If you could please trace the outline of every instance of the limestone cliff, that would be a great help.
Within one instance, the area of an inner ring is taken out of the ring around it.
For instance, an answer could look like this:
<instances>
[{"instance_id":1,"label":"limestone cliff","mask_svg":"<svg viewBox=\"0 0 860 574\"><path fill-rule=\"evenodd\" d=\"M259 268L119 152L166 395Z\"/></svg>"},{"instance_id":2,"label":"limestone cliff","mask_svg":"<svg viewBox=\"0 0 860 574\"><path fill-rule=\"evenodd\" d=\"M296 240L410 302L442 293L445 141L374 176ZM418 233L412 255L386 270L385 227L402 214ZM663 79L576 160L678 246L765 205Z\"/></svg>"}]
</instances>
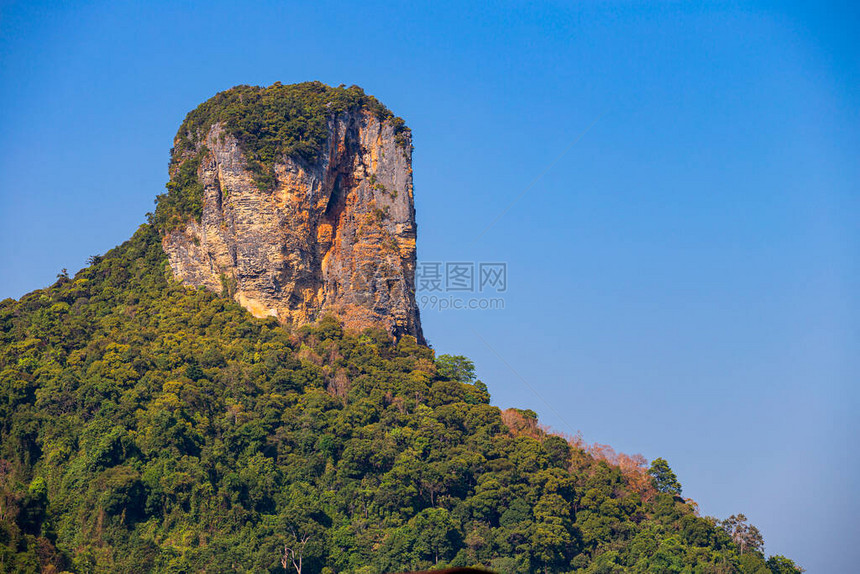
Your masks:
<instances>
[{"instance_id":1,"label":"limestone cliff","mask_svg":"<svg viewBox=\"0 0 860 574\"><path fill-rule=\"evenodd\" d=\"M414 290L416 232L411 163L411 137L401 120L357 88L331 88L315 83L265 88L239 87L240 94L221 93L188 116L175 141L168 194L160 196L155 215L174 276L184 283L228 294L257 317L272 316L293 327L313 322L325 314L334 314L350 329L381 327L396 336L407 334L423 340Z\"/></svg>"}]
</instances>

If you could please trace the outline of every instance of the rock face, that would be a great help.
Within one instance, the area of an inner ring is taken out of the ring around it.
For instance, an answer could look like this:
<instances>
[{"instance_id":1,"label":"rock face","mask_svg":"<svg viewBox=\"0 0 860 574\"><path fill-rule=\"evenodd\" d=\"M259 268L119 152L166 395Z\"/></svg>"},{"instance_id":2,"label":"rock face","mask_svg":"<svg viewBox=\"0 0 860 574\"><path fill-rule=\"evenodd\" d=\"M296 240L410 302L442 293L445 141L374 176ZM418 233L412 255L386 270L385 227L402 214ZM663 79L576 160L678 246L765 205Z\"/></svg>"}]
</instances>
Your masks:
<instances>
[{"instance_id":1,"label":"rock face","mask_svg":"<svg viewBox=\"0 0 860 574\"><path fill-rule=\"evenodd\" d=\"M349 330L380 326L395 336L411 335L423 341L414 287L416 232L411 163L412 146L409 131L399 131L397 122L360 107L327 116L324 142L312 162L296 154L277 158L271 166L275 184L261 190L241 142L218 121L207 128L194 148L200 159L196 174L203 191L201 218L189 218L185 225L163 232L163 245L175 277L184 283L228 294L257 317L271 316L288 325L298 326L316 321L325 314L334 314Z\"/></svg>"}]
</instances>

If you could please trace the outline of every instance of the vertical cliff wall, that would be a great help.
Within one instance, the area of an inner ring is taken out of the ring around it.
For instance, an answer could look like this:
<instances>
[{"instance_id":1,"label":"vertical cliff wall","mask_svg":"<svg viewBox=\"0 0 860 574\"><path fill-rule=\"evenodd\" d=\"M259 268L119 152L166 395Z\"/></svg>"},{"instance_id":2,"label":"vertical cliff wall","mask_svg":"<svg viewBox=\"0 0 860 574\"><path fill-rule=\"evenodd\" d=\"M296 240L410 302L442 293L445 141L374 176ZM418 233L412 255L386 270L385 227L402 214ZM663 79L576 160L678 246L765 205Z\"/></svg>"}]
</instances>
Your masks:
<instances>
[{"instance_id":1,"label":"vertical cliff wall","mask_svg":"<svg viewBox=\"0 0 860 574\"><path fill-rule=\"evenodd\" d=\"M317 83L265 88L235 88L240 94L221 93L188 116L175 141L168 194L160 196L154 219L162 231L163 245L175 277L184 283L228 294L257 317L273 316L285 324L296 326L310 323L329 313L338 317L347 328L382 327L395 336L407 334L423 340L414 290L416 232L411 163L412 145L409 131L380 104L356 88L330 88Z\"/></svg>"}]
</instances>

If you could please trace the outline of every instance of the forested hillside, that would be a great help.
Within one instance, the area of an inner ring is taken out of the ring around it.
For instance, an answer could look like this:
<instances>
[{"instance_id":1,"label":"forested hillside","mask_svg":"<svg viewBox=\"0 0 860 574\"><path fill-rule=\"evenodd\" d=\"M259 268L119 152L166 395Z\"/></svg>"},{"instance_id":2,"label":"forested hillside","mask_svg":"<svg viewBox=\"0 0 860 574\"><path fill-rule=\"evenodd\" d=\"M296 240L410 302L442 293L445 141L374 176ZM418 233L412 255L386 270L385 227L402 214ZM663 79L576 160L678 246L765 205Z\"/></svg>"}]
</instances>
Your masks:
<instances>
[{"instance_id":1,"label":"forested hillside","mask_svg":"<svg viewBox=\"0 0 860 574\"><path fill-rule=\"evenodd\" d=\"M468 359L440 356L406 336L395 343L384 331L344 332L334 316L291 333L274 320L257 320L228 298L174 283L157 233L147 223L129 240L72 277L61 276L53 286L0 304L0 570L6 572L282 572L285 545L302 558L302 574L350 572L381 573L456 565L479 565L501 572L699 572L789 573L800 571L785 557L764 558L761 535L739 515L721 523L698 515L666 462L658 458L648 469L640 458L622 456L541 430L532 412L496 409Z\"/></svg>"}]
</instances>

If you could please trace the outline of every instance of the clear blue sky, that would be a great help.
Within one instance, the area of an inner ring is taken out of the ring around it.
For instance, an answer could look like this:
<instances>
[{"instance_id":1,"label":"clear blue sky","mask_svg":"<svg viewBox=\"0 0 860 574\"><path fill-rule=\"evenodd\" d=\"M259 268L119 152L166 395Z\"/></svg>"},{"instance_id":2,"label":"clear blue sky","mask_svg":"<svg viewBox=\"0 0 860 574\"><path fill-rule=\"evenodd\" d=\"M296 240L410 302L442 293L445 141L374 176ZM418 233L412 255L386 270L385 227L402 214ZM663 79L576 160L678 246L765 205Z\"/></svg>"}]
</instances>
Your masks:
<instances>
[{"instance_id":1,"label":"clear blue sky","mask_svg":"<svg viewBox=\"0 0 860 574\"><path fill-rule=\"evenodd\" d=\"M322 2L210 3L80 2L77 7L39 2L2 2L0 21L0 297L15 297L51 282L62 267L76 272L91 254L102 253L130 236L163 188L171 140L185 113L213 94L234 85L313 80L360 85L406 119L413 130L420 259L508 262L509 283L505 311L424 312L425 333L438 351L473 357L498 406L534 408L551 427L650 458L666 457L704 513L723 517L742 511L766 534L767 551L795 558L812 573L852 572L860 562L858 422L860 363L858 232L860 165L858 12L848 3L672 3L600 2L584 8L562 3L417 3L361 2L349 7ZM478 234L520 197L484 235Z\"/></svg>"}]
</instances>

